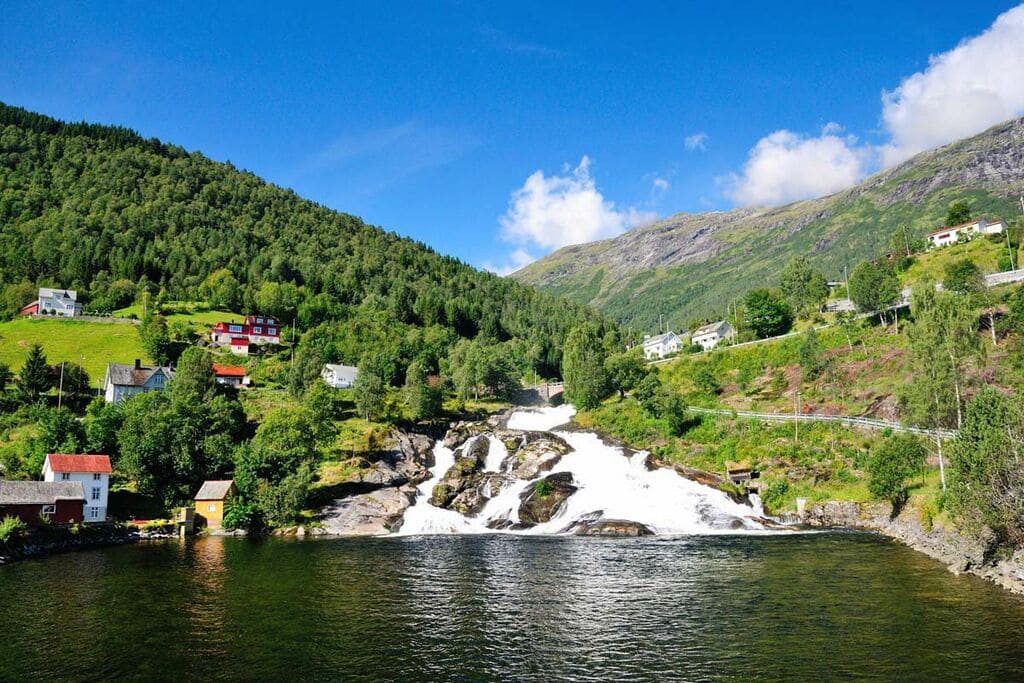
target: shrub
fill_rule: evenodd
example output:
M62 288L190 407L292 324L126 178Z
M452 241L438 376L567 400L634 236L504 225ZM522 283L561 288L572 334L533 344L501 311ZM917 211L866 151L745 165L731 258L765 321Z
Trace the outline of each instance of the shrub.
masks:
M922 470L926 453L924 448L918 439L910 434L901 433L885 438L879 446L873 451L868 463L869 480L868 488L872 495L879 499L889 500L898 509L907 499L906 480Z
M223 527L228 530L236 530L257 531L263 527L263 520L259 510L252 504L239 502L235 502L228 507L224 515L222 522Z
M0 520L0 546L7 547L12 546L23 537L27 529L27 525L17 517L7 516Z

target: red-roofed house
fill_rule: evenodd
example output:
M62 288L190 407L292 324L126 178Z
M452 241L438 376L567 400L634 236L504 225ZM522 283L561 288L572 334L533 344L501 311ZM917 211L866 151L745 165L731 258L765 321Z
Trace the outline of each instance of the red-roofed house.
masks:
M44 481L51 482L67 481L80 482L84 490L85 500L82 519L87 522L106 521L107 514L109 479L112 469L109 456L93 454L48 454L44 462L43 473Z
M224 365L217 363L212 364L215 379L217 383L232 386L248 386L251 382L243 366Z

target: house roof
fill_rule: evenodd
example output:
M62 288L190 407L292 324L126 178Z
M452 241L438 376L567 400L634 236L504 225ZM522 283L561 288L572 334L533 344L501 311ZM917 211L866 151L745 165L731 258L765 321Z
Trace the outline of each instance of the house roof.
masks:
M989 219L984 217L980 217L966 222L951 226L947 226L936 230L929 233L928 237L942 233L956 230L979 223L983 221L987 224L994 224L1005 223L1001 218L993 219Z
M663 343L673 337L679 337L674 332L670 331L665 333L648 338L643 343L644 346L651 346L659 343Z
M226 498L233 484L233 480L208 480L203 483L200 489L195 496L195 501L214 500L222 500Z
M109 456L97 454L48 454L46 458L50 465L50 469L55 472L80 473L111 473L112 469Z
M107 379L111 384L125 386L144 386L157 371L161 371L169 379L173 378L174 372L172 368L168 367L136 365L132 364L108 363L107 370Z
M325 364L325 370L330 371L337 378L354 382L358 371L358 367L336 364Z
M230 344L234 346L249 346L249 339L245 337L231 337Z
M216 363L212 363L213 373L218 377L237 377L244 378L246 375L246 370L244 366L224 365Z
M63 298L75 301L77 298L77 292L73 290L68 290L56 288L39 288L39 294L40 298L48 297Z
M18 481L0 481L0 505L47 505L54 504L60 500L85 500L84 490L81 482L66 481L58 482Z
M694 337L720 332L724 327L728 326L728 322L723 320L705 325L695 330L692 335Z

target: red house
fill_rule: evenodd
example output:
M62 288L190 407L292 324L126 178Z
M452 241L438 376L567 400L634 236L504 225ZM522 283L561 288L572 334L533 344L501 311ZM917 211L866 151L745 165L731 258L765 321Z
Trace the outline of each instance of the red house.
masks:
M280 344L280 324L275 319L265 316L252 315L246 316L243 323L218 322L210 331L210 338L214 343L222 345L231 345L234 352L239 352L233 347L241 346L243 341L249 344Z
M218 363L212 363L213 372L217 383L232 386L238 386L242 385L247 386L250 384L250 379L247 375L246 370L244 366L223 365Z
M37 481L0 481L0 518L10 516L18 518L31 528L40 524L40 518L44 517L57 524L66 524L76 521L82 521L85 496L81 482L70 481L41 482Z

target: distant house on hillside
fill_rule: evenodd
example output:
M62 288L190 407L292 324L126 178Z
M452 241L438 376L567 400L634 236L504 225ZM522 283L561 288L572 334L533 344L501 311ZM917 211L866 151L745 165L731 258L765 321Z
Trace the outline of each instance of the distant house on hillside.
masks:
M141 365L140 360L136 359L134 364L108 363L104 384L104 398L109 403L118 403L131 396L152 391L162 391L175 374L173 368L167 367Z
M250 378L248 377L244 366L223 365L214 362L212 365L216 383L231 386L248 386L250 383Z
M705 351L715 348L722 340L729 339L735 336L735 331L727 321L719 321L701 327L694 331L691 337L691 343L701 346Z
M645 336L643 343L643 350L645 358L649 360L656 358L662 358L673 353L677 353L680 349L682 345L682 337L671 331L655 336Z
M43 464L43 477L45 482L81 482L86 498L83 503L82 514L78 519L88 522L105 521L107 516L109 479L112 469L110 459L108 455L64 454L48 454Z
M940 247L957 243L962 236L972 237L979 235L1001 234L1006 230L1006 226L1002 219L991 220L984 218L979 218L958 225L946 227L932 232L928 236L931 247Z
M27 315L50 315L60 317L74 317L82 314L82 305L77 302L77 292L73 290L46 288L39 288L37 300L22 308L19 313Z
M226 504L230 502L236 491L233 480L212 480L204 482L195 497L196 509L196 514L202 517L208 528L218 528L222 525Z
M277 320L270 317L258 315L245 316L243 323L218 322L210 331L210 338L213 343L222 346L229 346L232 353L239 355L248 355L250 345L259 345L280 344L281 338L281 329Z
M326 364L323 369L321 375L326 384L334 389L349 388L353 386L358 373L358 368L351 366L331 364Z
M0 519L9 516L18 518L30 527L39 525L42 517L56 524L68 524L74 521L81 521L85 497L81 482L75 481L42 482L36 481L0 481Z

